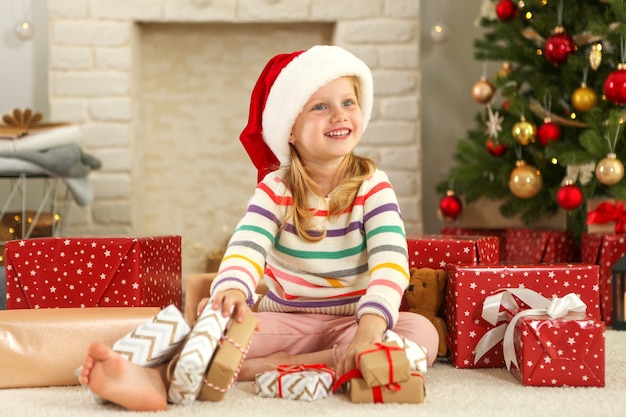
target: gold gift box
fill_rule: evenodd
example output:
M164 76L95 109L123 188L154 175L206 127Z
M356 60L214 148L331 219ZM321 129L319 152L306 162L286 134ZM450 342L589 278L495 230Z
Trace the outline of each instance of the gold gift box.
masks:
M158 307L105 307L99 308L20 309L0 311L0 388L60 386L67 385L78 385L75 370L81 365L90 344L97 341L111 346L120 338L160 311Z
M353 378L350 382L350 397L352 402L357 403L422 403L426 397L424 378L420 373L412 372L409 379L404 382L382 386L369 387L363 378Z
M198 397L199 401L221 401L235 380L238 372L243 361L249 344L258 322L257 318L253 314L248 314L242 322L230 321L230 325L220 343L219 347L210 363L206 376Z
M358 346L356 350L357 365L362 375L364 381L368 387L381 386L396 382L402 382L407 381L410 377L411 372L409 360L404 350L395 342L385 342L387 343L371 344Z

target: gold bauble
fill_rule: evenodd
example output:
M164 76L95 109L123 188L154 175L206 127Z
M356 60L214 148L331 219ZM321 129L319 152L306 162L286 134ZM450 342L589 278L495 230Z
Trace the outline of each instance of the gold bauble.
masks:
M571 99L572 104L575 109L580 112L587 112L591 110L596 106L598 99L596 92L591 88L587 87L586 83L582 83L581 87L580 87L573 92Z
M481 79L474 84L472 88L471 93L472 97L477 103L484 104L488 103L492 98L495 92L495 88L485 77L481 77Z
M503 78L508 76L511 72L513 68L511 64L510 63L505 61L504 63L503 61L502 67L498 70L497 74L501 77Z
M624 164L618 159L614 153L609 153L607 157L599 161L596 166L595 173L597 180L605 185L613 185L621 181L624 175Z
M522 160L518 160L516 163L516 168L513 169L510 176L509 187L512 193L519 198L528 199L533 197L538 194L542 187L542 181L541 172L535 167L527 164Z
M535 138L536 129L535 125L529 122L522 115L520 122L518 122L514 125L512 130L512 134L516 142L524 146L534 142Z

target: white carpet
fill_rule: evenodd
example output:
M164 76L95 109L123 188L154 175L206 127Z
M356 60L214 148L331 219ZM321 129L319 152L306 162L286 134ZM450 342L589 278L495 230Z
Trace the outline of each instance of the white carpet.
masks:
M606 388L578 388L526 387L504 369L459 370L448 364L437 363L425 374L427 391L426 402L417 405L399 404L352 404L344 394L309 403L296 401L262 398L255 395L252 383L237 383L221 403L197 402L190 407L170 406L169 410L157 414L169 416L199 417L210 416L222 417L233 416L275 417L280 414L295 417L320 416L349 417L457 416L564 417L617 417L626 415L626 332L608 330L606 334ZM128 412L112 405L104 406L95 404L80 386L68 387L13 389L0 390L0 416L13 417L17 416L82 417L147 415L143 413Z

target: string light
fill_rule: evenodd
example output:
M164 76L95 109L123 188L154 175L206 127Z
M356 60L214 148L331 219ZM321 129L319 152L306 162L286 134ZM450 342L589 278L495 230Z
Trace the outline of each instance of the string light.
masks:
M34 27L32 23L29 19L29 16L32 5L32 0L30 0L25 10L22 20L16 25L14 30L16 34L20 39L25 40L29 40L33 38L34 34Z

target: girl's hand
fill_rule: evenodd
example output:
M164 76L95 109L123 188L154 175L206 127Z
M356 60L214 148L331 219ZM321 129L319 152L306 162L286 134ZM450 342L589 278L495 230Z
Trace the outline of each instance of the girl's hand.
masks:
M224 317L232 316L237 322L241 322L247 314L252 313L246 302L246 295L241 291L237 289L228 290L217 292L211 296L212 302L211 308L214 310L221 310ZM197 314L199 316L209 303L210 299L208 298L204 298L198 303Z
M365 344L372 344L382 342L383 335L387 328L387 323L384 318L374 314L364 314L361 318L354 338L348 347L344 355L336 365L337 377L341 376L355 368L356 364L356 350L357 346Z

